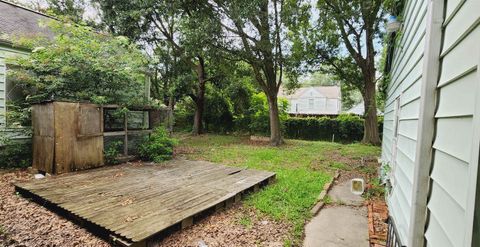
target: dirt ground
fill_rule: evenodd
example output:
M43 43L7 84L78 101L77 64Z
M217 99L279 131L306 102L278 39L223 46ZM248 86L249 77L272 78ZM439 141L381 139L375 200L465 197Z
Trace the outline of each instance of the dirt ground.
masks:
M0 246L109 246L107 243L89 233L85 230L39 205L23 198L15 194L13 183L16 181L24 181L32 178L32 175L24 171L17 171L0 174Z
M108 243L98 238L86 230L67 220L43 207L20 196L15 193L13 183L20 181L26 181L34 177L26 171L5 172L0 170L0 247L9 246L109 246ZM253 210L241 205L236 205L230 209L216 213L205 218L191 227L174 233L161 240L154 242L148 245L163 247L170 246L199 246L200 242L210 247L221 246L283 246L284 240L291 228L289 225L258 216Z
M209 216L191 227L174 233L166 238L161 242L152 245L157 247L194 247L201 246L202 243L209 247L234 246L250 246L277 247L283 246L285 237L290 230L290 226L283 223L270 220L268 218L260 217L253 210L240 205L236 205L231 209Z

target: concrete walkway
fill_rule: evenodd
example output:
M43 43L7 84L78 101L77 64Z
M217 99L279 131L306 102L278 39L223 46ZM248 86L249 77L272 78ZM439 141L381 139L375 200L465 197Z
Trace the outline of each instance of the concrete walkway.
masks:
M368 229L367 210L363 203L363 197L355 195L350 192L350 181L334 185L329 195L333 202L333 205L328 205L324 208L306 225L304 247L369 247L368 236Z

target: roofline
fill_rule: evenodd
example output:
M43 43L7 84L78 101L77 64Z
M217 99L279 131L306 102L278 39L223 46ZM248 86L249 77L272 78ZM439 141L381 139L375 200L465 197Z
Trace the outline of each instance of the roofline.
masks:
M15 49L21 50L26 52L30 52L33 50L29 48L24 46L16 45L12 42L8 40L2 39L0 37L0 45L4 45L9 47ZM1 0L0 0L0 1L4 2Z
M2 2L13 6L16 7L26 10L39 15L56 20L58 20L57 18L46 14L32 9L26 7L21 5L17 4L4 0L0 0L0 2Z

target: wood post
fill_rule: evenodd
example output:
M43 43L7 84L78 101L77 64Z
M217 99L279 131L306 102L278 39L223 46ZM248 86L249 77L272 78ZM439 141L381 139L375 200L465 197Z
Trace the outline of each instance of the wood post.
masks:
M181 228L184 229L192 225L193 225L193 217L191 216L181 221Z
M237 193L235 196L234 201L236 203L240 202L242 197L242 194L241 193Z
M232 207L234 203L235 197L234 197L227 199L225 202L225 208L227 209Z
M127 156L128 154L128 116L127 114L129 113L125 113L124 116L124 155Z
M215 212L218 212L224 209L225 208L225 204L226 203L222 202L215 205Z

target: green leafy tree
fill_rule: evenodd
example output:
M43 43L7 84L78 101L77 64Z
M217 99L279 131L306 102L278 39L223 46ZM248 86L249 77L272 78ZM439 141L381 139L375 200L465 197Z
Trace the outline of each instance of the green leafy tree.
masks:
M299 57L293 55L295 50L288 46L289 42L289 27L304 21L309 8L309 3L298 0L281 1L277 0L230 1L222 0L213 0L211 1L203 1L207 9L212 11L210 17L216 24L221 26L222 39L215 40L215 44L232 57L245 62L251 66L255 80L267 97L269 108L270 142L275 146L283 143L279 113L278 98L278 93L287 71L292 77L295 73L295 67L299 65Z
M255 134L268 135L271 130L268 123L269 117L269 105L267 97L264 92L259 92L261 93L254 94L251 99L251 105L249 110L251 115L251 120L248 126L251 133ZM278 98L279 112L280 125L280 129L283 133L285 119L288 119L288 112L287 114L288 106L288 101L283 98Z
M159 46L155 49L153 58L151 62L153 66L153 72L151 76L151 88L152 98L160 100L170 109L170 113L168 117L169 127L169 132L173 131L173 125L175 121L173 112L174 112L176 103L188 94L193 94L193 88L195 88L195 76L192 70L186 63L182 62L180 57L175 54L168 44L164 46Z
M15 58L11 63L18 65L11 72L17 86L21 88L25 97L25 102L29 104L46 100L61 100L92 101L96 103L115 103L125 105L137 105L147 103L144 95L146 60L140 50L125 37L114 37L110 35L93 32L90 28L57 21L50 21L47 26L56 34L53 39L38 38L34 39L22 39L18 41L18 45L26 46L32 48L32 53L28 56Z
M347 88L359 90L364 100L365 108L365 121L363 142L378 145L380 142L377 124L376 85L377 80L376 76L375 57L378 52L374 43L381 40L381 25L383 21L384 11L386 2L382 0L355 0L351 1L331 0L318 0L317 5L318 18L315 22L300 26L294 31L297 37L295 46L306 49L306 55L313 55L312 60L321 65L324 70L335 75Z
M74 22L78 23L82 22L85 11L86 5L85 0L46 0L47 5L46 12L53 15L58 16L63 16L67 17Z
M340 84L339 81L334 78L331 75L323 73L319 71L317 71L309 75L305 80L301 82L301 85L310 86L337 86Z
M138 0L128 1L118 1L108 0L106 1L98 1L103 13L103 19L112 31L135 39L145 43L147 47L153 47L155 51L160 51L162 46L168 46L174 56L190 68L195 74L197 83L192 85L189 81L185 82L193 87L187 93L195 103L196 108L192 133L201 134L203 130L202 122L204 110L206 83L214 79L209 73L207 68L211 60L218 59L218 54L213 52L212 41L219 32L219 28L211 23L208 17L209 13L202 9L202 5L196 2L155 0L142 1Z

